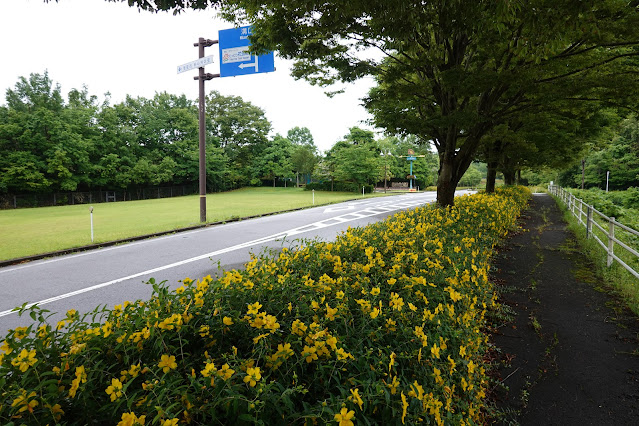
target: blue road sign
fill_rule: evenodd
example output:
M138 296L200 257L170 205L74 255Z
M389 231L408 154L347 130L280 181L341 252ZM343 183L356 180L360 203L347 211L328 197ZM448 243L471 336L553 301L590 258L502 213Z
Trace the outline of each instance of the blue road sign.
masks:
M243 27L219 31L220 71L220 76L224 77L271 72L275 71L274 64L274 56L273 52L258 56L248 53L248 47L250 44L249 37L251 30L250 26Z
M416 157L414 156L408 156L407 159L407 161L415 161L416 159Z

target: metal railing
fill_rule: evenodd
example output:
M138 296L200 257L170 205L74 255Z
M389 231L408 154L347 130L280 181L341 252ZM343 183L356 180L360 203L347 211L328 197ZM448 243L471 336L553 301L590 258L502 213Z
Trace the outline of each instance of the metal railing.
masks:
M619 239L620 234L630 237L629 239L639 238L639 231L636 230L616 221L614 217L609 217L605 215L564 189L556 185L549 185L549 192L554 195L564 203L572 214L577 218L578 222L586 228L586 234L587 238L592 238L607 252L607 266L610 267L615 260L629 272L637 278L639 278L639 273L628 264L628 262L636 262L639 257L639 252L635 249ZM633 256L627 256L625 261L615 254L615 248L617 245L625 250L629 254ZM617 237L615 234L617 229Z

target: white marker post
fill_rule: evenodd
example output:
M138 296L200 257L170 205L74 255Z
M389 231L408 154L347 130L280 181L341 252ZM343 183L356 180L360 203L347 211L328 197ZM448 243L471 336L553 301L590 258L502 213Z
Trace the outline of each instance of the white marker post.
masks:
M91 242L95 241L94 240L94 235L93 216L93 207L92 205L89 209L90 213L90 219L91 237Z
M312 202L314 206L315 202L314 189L312 191L312 200L313 200Z

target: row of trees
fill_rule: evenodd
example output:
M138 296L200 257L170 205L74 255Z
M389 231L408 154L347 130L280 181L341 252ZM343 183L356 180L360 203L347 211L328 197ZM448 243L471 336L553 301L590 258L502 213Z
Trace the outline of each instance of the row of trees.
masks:
M610 190L624 190L631 187L639 188L639 122L636 115L632 114L610 129L610 134L596 143L588 144L581 161L576 162L572 167L567 168L558 174L558 183L563 186L571 187L594 188L605 189L607 183Z
M176 0L166 0L155 6L134 0L139 7L179 11L184 7L203 8L219 5L225 18L254 24L252 40L254 51L277 50L284 57L296 60L294 75L320 85L351 81L366 76L373 76L378 82L365 101L377 126L397 135L414 135L423 144L433 143L439 156L438 203L451 206L456 186L473 161L481 159L488 164L488 191L493 189L496 170L503 172L507 183L513 183L518 172L524 168L565 165L580 157L587 141L597 137L608 121L609 111L623 111L636 107L638 98L639 12L636 2L624 0L566 0L492 1L352 0L347 4L334 0L318 2L295 0L284 3L273 0L209 0L185 4Z
M46 72L20 78L15 87L6 91L6 105L0 108L0 193L49 192L102 189L120 189L133 190L152 185L179 185L196 183L198 178L198 116L195 102L184 97L158 92L152 99L127 97L125 101L111 105L108 98L101 104L86 89L70 91L66 100ZM207 97L207 186L209 190L218 191L270 182L274 185L283 180L297 184L310 182L312 174L326 182L338 183L341 189L371 185L385 178L407 175L406 160L397 156L419 147L415 138L389 138L377 141L372 132L355 127L324 156L320 155L308 128L294 127L285 135L268 136L272 128L263 110L238 97L221 95L213 90ZM432 183L433 171L436 167L436 158L426 150L427 157L421 158L414 167L423 185Z

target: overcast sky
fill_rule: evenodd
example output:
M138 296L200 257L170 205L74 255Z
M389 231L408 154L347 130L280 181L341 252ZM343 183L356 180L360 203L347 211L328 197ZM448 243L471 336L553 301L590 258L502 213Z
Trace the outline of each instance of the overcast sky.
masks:
M3 0L0 18L0 104L5 104L5 91L14 87L20 76L48 71L50 79L60 84L65 97L71 89L87 86L90 94L97 95L102 102L107 91L111 93L112 104L121 101L128 95L152 98L155 92L163 91L197 100L199 83L193 79L198 70L177 74L177 66L197 59L198 51L193 45L199 37L217 39L219 30L232 28L232 24L217 19L215 11L188 12L175 16L169 13L140 12L124 3L109 3L104 0L62 0L46 3L42 0ZM284 135L291 127L309 127L320 150L326 150L343 137L351 126L368 127L361 122L369 118L360 101L374 82L368 78L346 87L346 92L331 99L324 95L324 89L312 86L304 81L296 81L290 75L290 62L276 56L274 73L212 79L206 82L206 91L217 90L224 95L236 95L263 109L276 132ZM206 48L205 55L215 54L215 64L206 66L206 72L218 73L218 47Z

